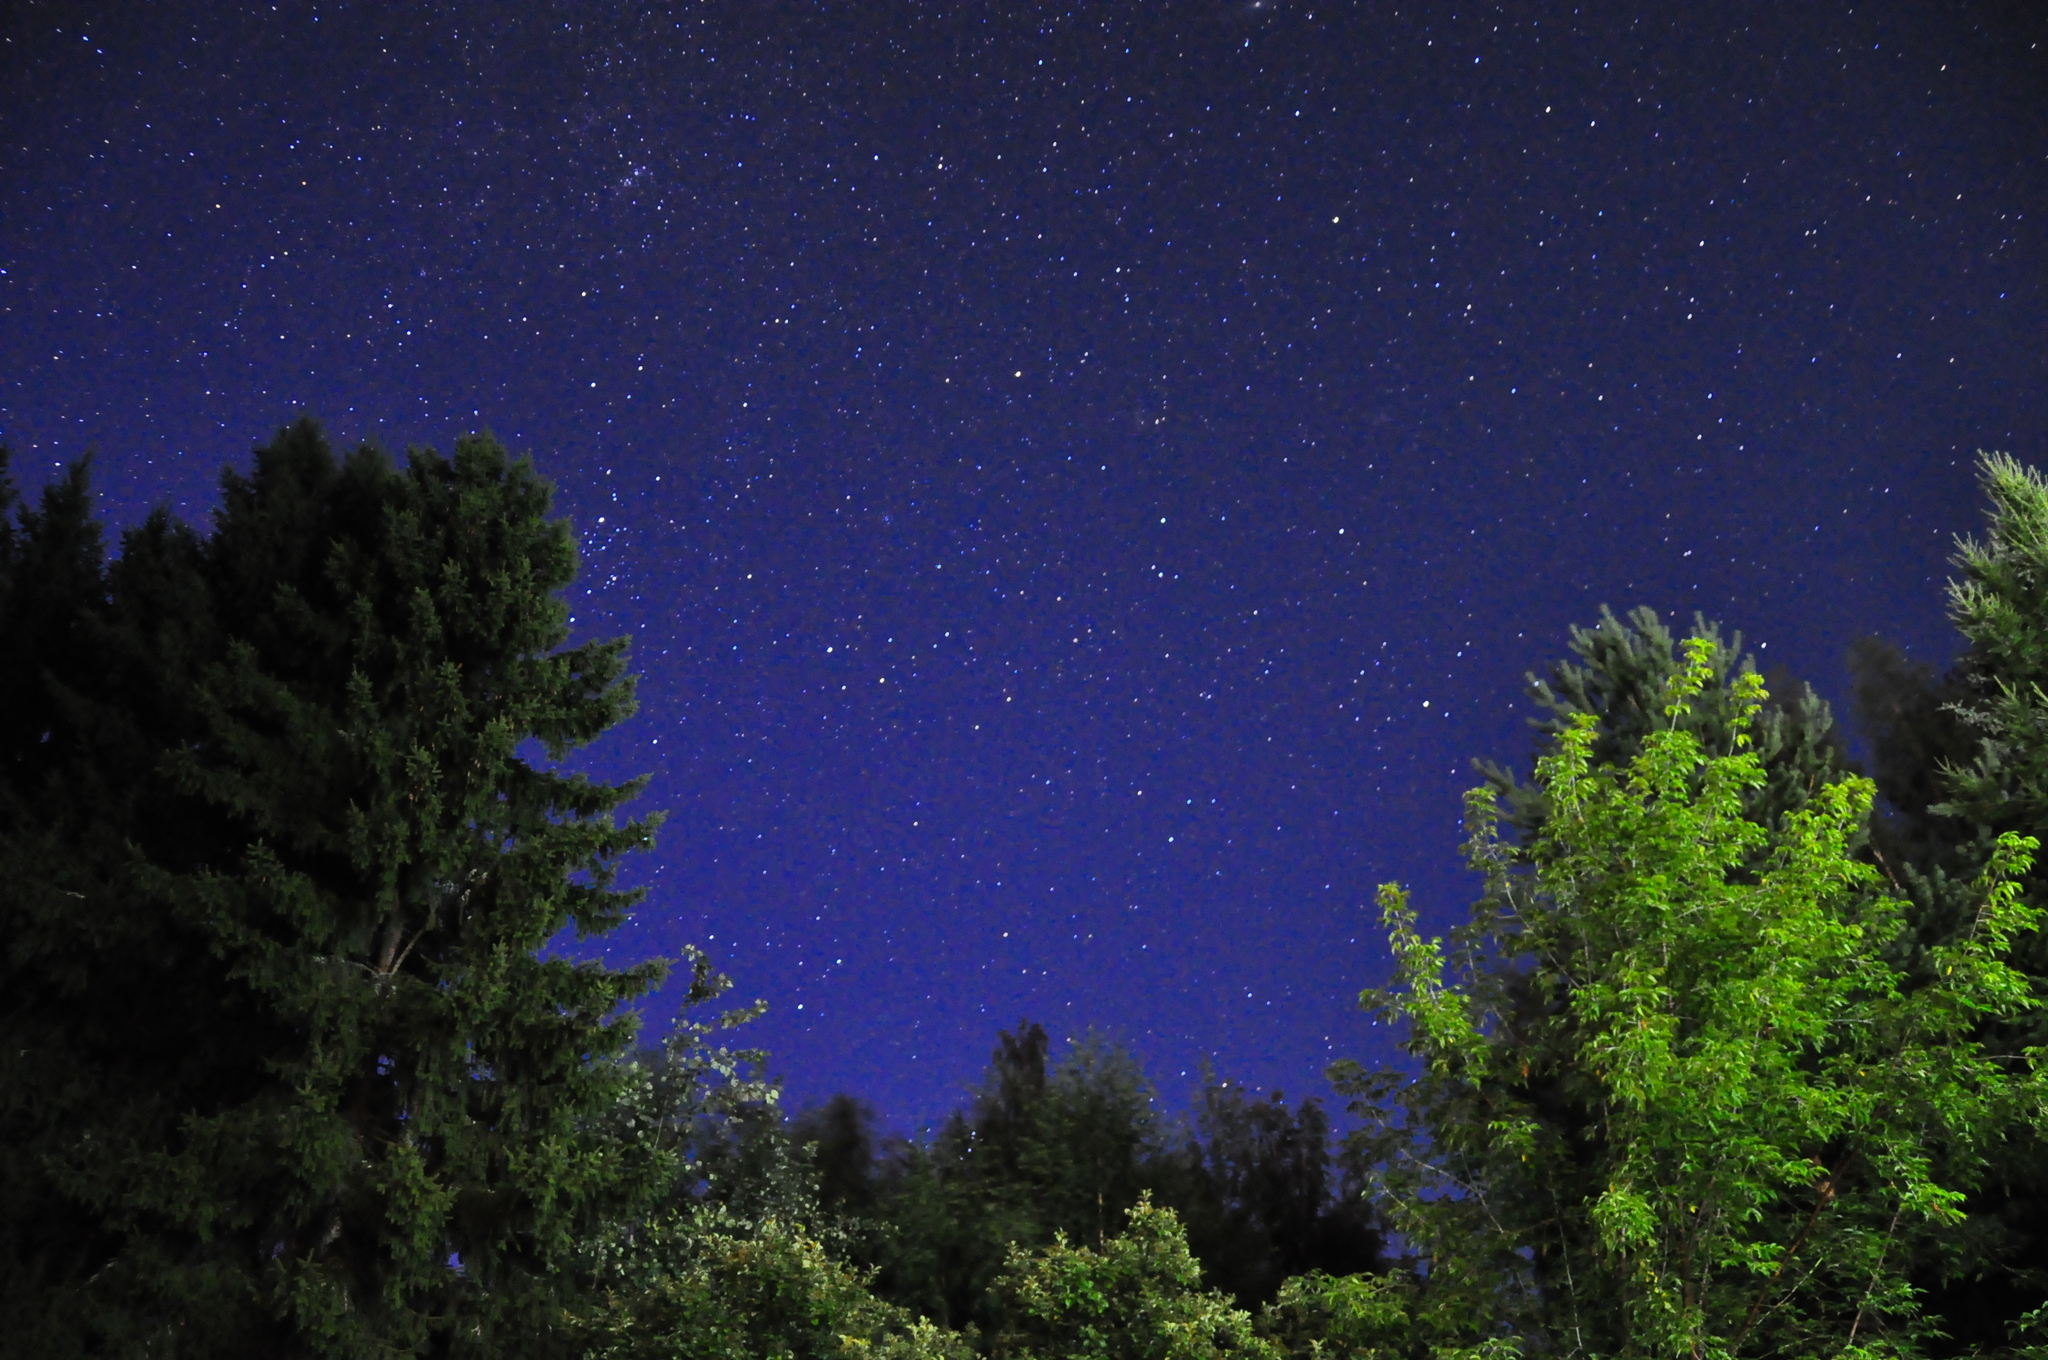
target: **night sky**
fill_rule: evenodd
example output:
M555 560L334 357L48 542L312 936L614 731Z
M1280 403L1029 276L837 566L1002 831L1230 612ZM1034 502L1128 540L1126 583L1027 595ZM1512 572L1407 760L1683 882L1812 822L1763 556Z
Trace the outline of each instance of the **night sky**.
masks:
M850 1088L903 1128L945 1112L978 1076L998 1029L1034 1017L1060 1040L1094 1026L1131 1046L1175 1105L1212 1055L1223 1076L1312 1095L1330 1058L1388 1054L1354 997L1387 973L1371 892L1399 878L1440 925L1470 900L1456 825L1474 757L1527 761L1522 681L1604 604L1714 617L1837 699L1851 640L1877 630L1937 663L1953 649L1940 594L1954 535L1977 526L1974 449L2048 462L2048 19L2028 4L1083 4L718 2L699 5L9 5L0 23L0 428L30 488L90 449L107 518L126 525L160 502L203 522L222 472L298 414L397 451L487 428L554 480L583 547L575 633L632 636L642 707L587 762L608 775L648 772L668 826L631 874L651 895L604 949L616 960L702 944L771 1015L751 1028L799 1103Z

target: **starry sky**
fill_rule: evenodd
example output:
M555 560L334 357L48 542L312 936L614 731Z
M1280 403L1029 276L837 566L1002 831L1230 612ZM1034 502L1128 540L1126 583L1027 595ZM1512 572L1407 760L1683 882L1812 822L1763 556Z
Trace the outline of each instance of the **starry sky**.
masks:
M901 1129L945 1112L978 1077L998 1028L1040 1018L1059 1041L1093 1026L1134 1048L1171 1104L1185 1099L1207 1057L1233 1079L1310 1095L1332 1057L1389 1055L1354 1000L1388 971L1371 892L1398 878L1439 925L1470 900L1456 820L1474 757L1527 760L1523 680L1604 604L1718 618L1775 663L1841 696L1849 642L1874 630L1939 663L1953 648L1939 593L1954 535L1975 527L1974 449L2048 462L2048 18L2028 4L1822 3L992 3L65 4L16 2L0 18L0 433L31 488L90 449L107 519L128 525L159 502L204 522L221 472L298 414L395 450L487 428L553 479L582 547L575 633L633 638L642 707L585 760L608 776L645 772L669 824L630 875L650 896L600 951L620 960L701 944L770 1015L751 1027L798 1103L852 1089Z

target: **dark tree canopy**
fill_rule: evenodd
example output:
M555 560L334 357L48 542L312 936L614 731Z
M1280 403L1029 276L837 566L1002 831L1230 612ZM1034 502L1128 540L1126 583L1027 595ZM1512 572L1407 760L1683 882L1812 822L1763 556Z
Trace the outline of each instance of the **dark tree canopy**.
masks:
M1914 975L1928 978L1932 951L1970 933L1977 918L1976 882L2002 832L2016 832L2048 841L2048 536L2048 480L2006 455L1986 454L1977 469L1989 510L1985 535L1962 543L1948 604L1965 646L1947 673L1909 659L1881 639L1866 639L1852 655L1857 718L1870 749L1881 801L1872 825L1872 849L1898 892L1913 904ZM2048 1296L2048 1139L2020 1124L2010 1131L2005 1149L1968 1201L1968 1224L1925 1258L1915 1276L1948 1337L1940 1350L1957 1354L1995 1351L2014 1343L2013 1322ZM2048 1012L2039 1010L1986 1027L1985 1040L1995 1050L2014 1053L2048 1043ZM2048 994L2048 943L2038 931L2018 940L2012 961L2031 978L2037 995ZM2025 887L2034 905L2048 904L2048 880L2038 868Z
M1048 1247L1060 1234L1079 1247L1100 1248L1146 1196L1176 1214L1206 1282L1249 1308L1271 1301L1286 1277L1312 1270L1343 1273L1380 1268L1382 1240L1359 1184L1337 1173L1327 1115L1313 1098L1290 1110L1277 1092L1263 1101L1212 1075L1189 1121L1161 1119L1148 1081L1126 1053L1092 1034L1074 1042L1057 1062L1043 1026L1027 1022L999 1035L979 1093L924 1140L882 1139L865 1104L843 1095L757 1135L791 1142L806 1153L820 1218L831 1234L844 1234L856 1259L876 1270L875 1287L882 1297L949 1324L1001 1329L998 1302L990 1292L1013 1246ZM759 1151L751 1164L772 1167L776 1157Z
M1329 1118L1320 1101L1310 1096L1290 1110L1280 1090L1258 1100L1241 1086L1209 1076L1194 1116L1192 1134L1174 1156L1162 1159L1154 1198L1177 1211L1186 1226L1188 1245L1202 1265L1204 1283L1231 1296L1241 1308L1255 1308L1273 1301L1287 1278L1317 1272L1344 1275L1384 1269L1383 1236L1363 1184L1335 1163Z
M648 843L655 820L618 821L614 811L638 790L556 772L521 754L531 740L552 759L592 740L632 709L621 641L564 647L573 550L541 479L485 436L461 440L452 459L416 449L401 469L370 447L337 459L314 424L301 421L258 451L250 474L229 473L210 534L157 512L106 561L81 466L13 517L0 546L1 769L0 1135L12 1152L0 1175L0 1347L47 1356L98 1348L196 1356L519 1350L546 1333L560 1259L595 1217L634 1200L663 1170L595 1144L588 1124L612 1104L634 1026L618 1009L662 976L658 963L620 970L541 955L558 933L609 930L634 899L610 886L617 857Z

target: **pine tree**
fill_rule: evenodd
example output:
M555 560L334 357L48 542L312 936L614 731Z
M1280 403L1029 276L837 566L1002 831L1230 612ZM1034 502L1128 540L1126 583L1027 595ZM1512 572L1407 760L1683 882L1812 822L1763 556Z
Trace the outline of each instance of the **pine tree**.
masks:
M83 472L53 490L6 541L4 681L14 706L6 736L4 1039L8 1162L1 1225L8 1350L48 1355L102 1348L191 1356L541 1353L553 1346L567 1278L558 1269L604 1218L628 1213L665 1186L673 1160L627 1153L600 1131L624 1091L634 1025L621 1007L663 975L657 962L616 970L546 953L565 929L587 937L618 925L636 897L612 886L618 857L648 843L656 821L615 816L640 784L606 785L549 766L626 716L633 702L620 641L564 647L573 549L539 476L484 436L462 439L452 460L415 450L402 470L369 447L337 460L309 421L257 451L253 473L224 477L224 503L204 539L161 513L124 538L121 558L105 566L83 507Z
M1894 648L1871 638L1854 653L1859 718L1872 751L1883 807L1873 826L1873 849L1898 891L1912 902L1911 974L1922 983L1932 978L1934 951L1966 934L1976 918L1971 882L1991 859L2002 832L2048 838L2048 537L2048 480L2006 455L1984 454L1977 470L1991 510L1983 539L1961 542L1949 594L1950 611L1966 646L1946 675L1907 662ZM1922 1261L1915 1276L1948 1337L1943 1350L1959 1354L1997 1351L2015 1342L2015 1321L2048 1296L2048 1142L2036 1131L2016 1126L2000 1156L1968 1199L1968 1222ZM2039 1011L1986 1026L1981 1038L1994 1050L2016 1053L2048 1043L2048 1018ZM2013 961L2039 992L2048 988L2048 945L2038 933L2018 940ZM2038 871L2026 881L2026 897L2036 906L2048 905L2048 886Z

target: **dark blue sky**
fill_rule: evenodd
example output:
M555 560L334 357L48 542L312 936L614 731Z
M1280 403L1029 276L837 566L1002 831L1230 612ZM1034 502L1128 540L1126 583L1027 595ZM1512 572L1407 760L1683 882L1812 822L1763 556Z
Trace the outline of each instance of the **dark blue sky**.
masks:
M642 711L594 753L606 772L650 771L669 826L636 872L652 893L613 956L705 946L772 1015L754 1027L800 1100L851 1088L901 1126L944 1111L978 1075L997 1029L1029 1015L1063 1036L1093 1024L1129 1043L1176 1102L1211 1054L1227 1076L1310 1094L1330 1057L1385 1055L1352 999L1386 970L1370 894L1400 878L1439 923L1465 905L1456 820L1472 757L1526 758L1521 681L1603 604L1713 615L1834 696L1851 639L1878 630L1936 661L1949 653L1940 592L1953 535L1976 524L1970 457L1981 446L2048 463L2048 25L2031 5L1183 4L769 4L14 5L0 27L0 432L31 485L91 448L108 516L126 524L158 501L203 518L221 471L298 413L396 449L487 427L553 477L584 546L575 629L635 638Z

